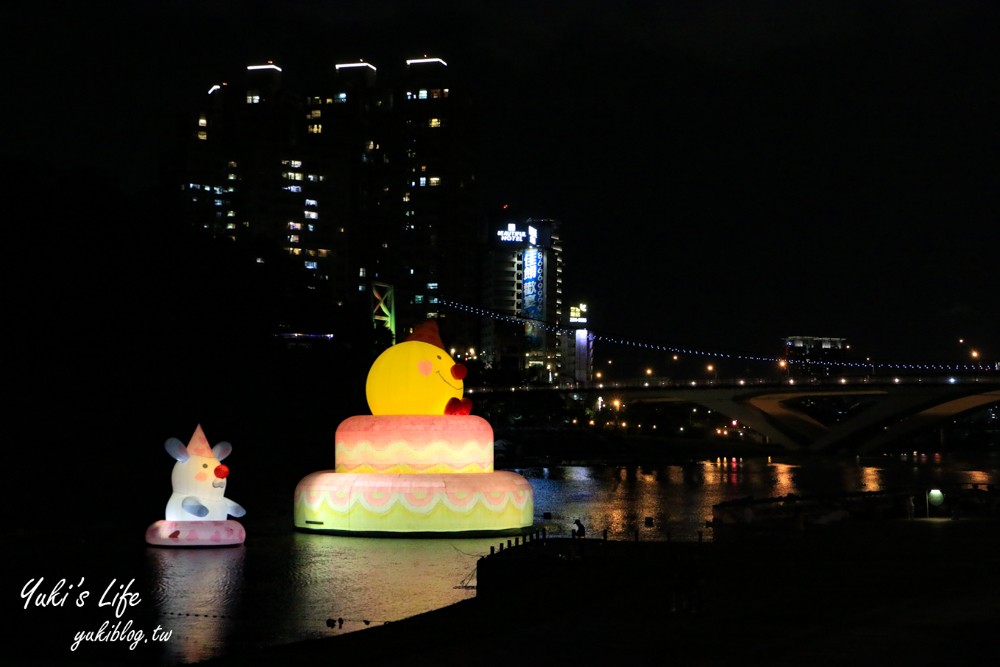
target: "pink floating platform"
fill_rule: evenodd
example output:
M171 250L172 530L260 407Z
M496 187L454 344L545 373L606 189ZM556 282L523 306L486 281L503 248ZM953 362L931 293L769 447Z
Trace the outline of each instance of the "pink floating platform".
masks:
M181 521L159 520L148 527L145 537L147 543L154 546L179 547L215 547L240 545L244 543L246 534L243 526L238 522L233 520L211 521Z

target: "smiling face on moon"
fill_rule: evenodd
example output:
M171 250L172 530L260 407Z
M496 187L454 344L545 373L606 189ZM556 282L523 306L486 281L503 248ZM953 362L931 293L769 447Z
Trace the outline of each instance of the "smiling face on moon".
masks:
M450 398L461 399L463 392L464 367L456 363L444 349L422 341L411 340L394 345L383 352L374 362L367 377L366 392L369 407L373 415L414 414L443 415Z

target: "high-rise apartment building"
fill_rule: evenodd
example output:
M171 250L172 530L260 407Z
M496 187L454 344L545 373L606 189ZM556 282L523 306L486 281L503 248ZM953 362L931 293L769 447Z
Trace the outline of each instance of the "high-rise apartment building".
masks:
M522 321L519 326L512 327L509 322L483 317L480 354L489 365L534 382L557 383L563 379L563 357L567 344L561 331L563 308L562 294L563 254L558 221L547 219L514 220L502 218L490 229L482 276L482 303L488 310Z
M291 283L319 298L309 299L312 308L331 308L333 322L350 331L366 325L393 326L397 338L426 317L449 318L440 301L474 303L478 296L478 235L482 225L475 182L476 156L473 102L464 88L452 86L447 63L439 58L417 58L381 81L376 65L362 61L332 64L323 78L304 85L306 90L292 90L284 85L282 68L271 62L248 67L238 82L212 85L190 129L183 191L191 221L217 238L226 238L247 249L260 264L276 264L293 279ZM459 317L447 330L452 344L475 346L478 333Z

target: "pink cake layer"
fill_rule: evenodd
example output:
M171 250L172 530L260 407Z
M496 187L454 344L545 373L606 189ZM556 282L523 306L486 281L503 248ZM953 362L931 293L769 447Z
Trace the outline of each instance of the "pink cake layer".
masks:
M494 444L493 429L487 421L475 415L361 415L348 418L338 426L335 437L335 471L339 473L380 473L384 474L445 473L484 473L493 471L494 461L493 452Z

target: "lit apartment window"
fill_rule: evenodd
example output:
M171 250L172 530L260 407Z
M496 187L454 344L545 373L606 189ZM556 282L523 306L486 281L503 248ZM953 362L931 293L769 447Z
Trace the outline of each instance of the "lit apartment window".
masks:
M364 284L359 284L358 286L358 290L359 292L363 292L366 291L365 286Z
M418 91L417 98L423 100L428 98L428 92L426 89L422 89Z
M309 124L307 128L308 133L313 134L318 134L322 133L322 124L318 123L313 124Z
M422 188L423 187L427 185L427 178L425 177L420 177L419 180L419 184Z
M306 269L311 270L316 270L318 266L317 262L315 261L309 260L304 262L304 265Z
M260 103L260 96L255 92L248 92L246 100L248 104L256 104Z
M347 93L345 92L340 92L336 97L336 102L339 103L346 103L347 101Z
M294 248L290 247L286 247L285 249L289 254L297 256L301 255L302 249L297 247Z
M296 185L292 185L290 186L286 186L284 189L290 192L296 193L300 193L302 190L301 186Z
M313 199L307 199L309 198L305 199L305 206L309 206L316 207L318 204L317 200Z
M223 204L223 200L221 199L215 199L214 201L214 205L216 206L220 206L220 208Z
M227 210L226 215L226 217L235 217L235 212L232 210Z
M403 202L409 202L410 200L410 194L408 191L403 193Z
M362 267L360 268L359 269L359 277L363 278L366 277L366 268Z
M207 127L207 118L203 114L199 116L198 122L198 126L201 127Z
M318 256L322 258L326 258L330 255L330 251L329 249L321 248L322 249L318 249Z
M301 223L290 221L288 224L288 229L291 230L296 231L301 230Z
M315 226L312 224L307 224L306 226L308 231L310 232L314 232L315 230Z
M227 176L227 180L228 180L232 181L237 180L237 175L234 173L228 173Z
M440 180L442 180L438 177L430 177L429 181L429 185L433 187L441 185L440 184Z
M229 161L227 164L227 168L233 169L237 168L237 163L234 161Z
M303 180L303 176L301 173L293 172L285 172L284 177L289 180L299 181Z
M427 289L430 290L437 290L438 288L438 283L436 282L431 282L426 284Z
M433 128L441 128L441 118L431 118L428 122L428 127Z
M300 241L300 236L296 234L295 234L287 236L290 243L299 243Z
M321 175L309 174L306 179L311 182L324 182L326 179L325 175Z
M207 140L207 136L208 136L206 131L198 131L197 134L197 139L203 141Z
M227 229L229 230L236 229L236 227L235 223L227 223L226 228Z
M414 297L414 301L412 301L416 304L423 304L424 302L424 296L422 295L415 295Z
M310 210L307 210L303 212L304 218L309 219L318 219L318 212Z
M316 119L321 118L321 110L317 109L313 109L308 112L306 116L307 119Z

